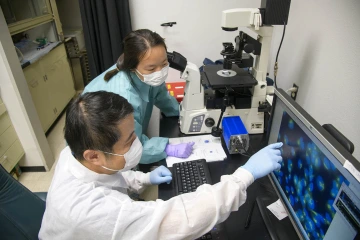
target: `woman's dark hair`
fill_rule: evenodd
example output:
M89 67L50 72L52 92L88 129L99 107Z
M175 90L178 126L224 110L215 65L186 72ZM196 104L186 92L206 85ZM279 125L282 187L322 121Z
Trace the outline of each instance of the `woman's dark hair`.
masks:
M108 81L115 75L120 71L124 70L127 71L135 69L143 57L150 48L157 46L163 46L167 50L164 40L160 35L155 32L151 31L147 29L141 29L129 33L125 38L123 43L124 45L124 51L119 58L116 64L116 69L111 70L106 73L104 77L104 81Z
M64 131L65 139L74 155L77 160L84 160L83 155L84 151L90 149L111 152L114 145L121 137L118 128L119 122L133 112L133 108L126 99L117 94L103 91L99 91L97 92L85 93L72 101L67 109Z

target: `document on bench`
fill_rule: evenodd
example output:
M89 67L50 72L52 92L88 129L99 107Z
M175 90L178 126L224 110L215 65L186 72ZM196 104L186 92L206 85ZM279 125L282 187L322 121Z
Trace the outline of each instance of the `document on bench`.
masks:
M179 158L168 156L166 159L167 166L171 168L174 163L184 162L193 160L204 159L208 162L219 161L223 161L227 157L221 143L221 139L213 136L209 134L210 135L205 135L189 137L174 138L170 138L169 141L170 144L178 144L182 143L195 142L192 154L187 158Z

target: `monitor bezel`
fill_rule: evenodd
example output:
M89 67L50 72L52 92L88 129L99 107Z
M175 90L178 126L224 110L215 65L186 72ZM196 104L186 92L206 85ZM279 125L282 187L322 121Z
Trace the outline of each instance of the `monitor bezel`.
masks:
M271 116L269 120L269 125L268 125L266 141L269 143L270 134L272 125L273 118L276 106L276 102L280 99L285 105L304 125L327 149L340 163L343 166L347 159L359 172L360 170L360 164L353 155L349 152L330 134L296 102L282 89L274 89L274 96L272 104ZM301 239L305 239L297 223L287 208L285 207L289 217L298 235ZM274 175L270 174L268 176L279 198L284 206L287 206L273 179Z

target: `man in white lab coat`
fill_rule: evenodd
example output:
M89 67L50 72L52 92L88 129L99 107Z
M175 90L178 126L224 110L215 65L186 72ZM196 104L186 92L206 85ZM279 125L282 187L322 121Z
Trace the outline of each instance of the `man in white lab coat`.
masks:
M148 185L153 184L169 183L171 179L171 172L165 167L160 167L149 173L145 173L129 170L137 165L140 160L142 152L142 146L134 132L134 120L132 107L127 100L116 94L107 92L92 92L80 96L71 103L67 110L64 132L68 146L61 153L47 197L46 207L39 236L40 239L156 239L194 239L211 230L213 226L225 220L232 211L236 211L246 201L246 188L256 179L266 175L272 171L279 168L282 160L279 149L283 143L278 143L267 146L251 157L245 165L237 170L231 175L224 175L219 183L212 185L205 184L201 186L194 192L183 194L166 201L159 200L147 202L139 201L133 201L127 194L127 189L140 192Z

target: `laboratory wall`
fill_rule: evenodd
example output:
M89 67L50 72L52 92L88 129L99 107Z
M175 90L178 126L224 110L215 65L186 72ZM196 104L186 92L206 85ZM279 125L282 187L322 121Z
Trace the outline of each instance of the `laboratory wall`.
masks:
M360 0L346 0L342 1L332 0L321 0L315 1L305 0L291 2L290 14L283 45L280 51L278 77L278 87L289 89L294 82L300 87L296 101L313 117L321 124L331 123L355 144L354 156L360 161L360 42L360 29L359 25L360 19ZM276 53L282 34L282 27L275 27L272 50L271 66L273 66Z
M56 0L56 3L61 21L63 29L75 29L82 28L82 24L79 5L79 1L77 0Z

